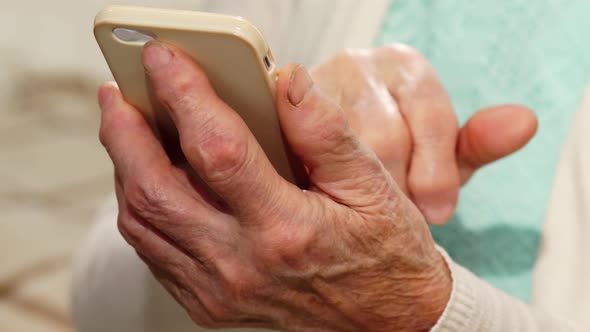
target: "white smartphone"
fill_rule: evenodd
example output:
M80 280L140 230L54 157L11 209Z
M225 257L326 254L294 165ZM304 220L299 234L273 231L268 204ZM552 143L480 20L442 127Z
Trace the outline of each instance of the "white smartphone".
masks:
M218 95L242 117L279 174L289 181L301 187L306 186L306 171L291 153L283 137L275 107L276 66L271 52L260 31L253 25L242 18L209 13L122 6L109 6L97 14L94 25L94 34L116 82L126 100L140 110L175 162L182 164L185 160L180 152L177 130L165 111L152 96L141 59L142 48L147 41L155 39L178 47L191 57L206 73Z

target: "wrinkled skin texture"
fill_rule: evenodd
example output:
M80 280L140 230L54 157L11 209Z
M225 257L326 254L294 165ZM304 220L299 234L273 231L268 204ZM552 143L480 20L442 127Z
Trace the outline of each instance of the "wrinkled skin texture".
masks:
M313 84L303 67L291 65L281 70L277 84L277 109L286 139L309 171L310 189L302 190L287 182L278 175L239 116L217 97L203 72L183 54L172 47L152 42L144 51L144 63L158 98L168 109L179 131L182 149L193 169L224 201L224 207L214 203L185 171L174 166L139 112L125 102L117 88L111 84L104 85L99 92L102 115L100 138L114 163L119 211L118 226L123 236L136 250L162 284L186 310L196 323L205 327L258 327L296 331L427 331L437 322L449 299L451 287L449 271L435 246L423 216L396 182L404 180L403 172L397 172L394 166L400 157L388 159L388 146L366 134L371 122L354 120L346 102L335 102L319 88L330 83ZM409 159L414 148L399 143L409 154L402 157Z
M351 127L358 137L374 151L400 187L417 205L430 223L439 224L447 222L455 210L460 185L465 184L477 169L518 150L532 138L537 128L537 122L533 113L525 107L507 105L488 108L476 113L464 127L460 128L449 97L431 64L417 51L403 44L393 44L381 48L366 50L349 50L337 55L310 71L317 85L343 108Z

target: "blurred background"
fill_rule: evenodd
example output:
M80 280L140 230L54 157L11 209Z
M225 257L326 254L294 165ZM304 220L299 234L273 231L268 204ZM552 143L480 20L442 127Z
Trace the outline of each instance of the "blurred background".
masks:
M76 248L87 232L101 206L112 190L112 174L111 165L97 139L99 112L95 99L98 84L112 78L92 35L93 18L98 11L111 2L100 0L58 0L50 1L28 0L11 1L1 0L0 5L0 182L0 331L73 331L69 310L69 291L70 263ZM173 6L164 1L144 1L124 1L124 3L192 9L198 7L198 0L175 0Z
M96 101L96 90L101 82L112 78L92 34L93 18L99 10L109 4L140 5L194 10L203 9L202 0L15 0L0 0L0 331L73 331L69 305L69 290L71 263L77 248L112 194L112 170L110 161L98 141L99 111ZM457 44L444 44L452 50L457 47L462 55L449 64L444 48L433 56L433 63L442 69L442 76L461 93L463 75L455 75L456 70L488 78L499 90L483 89L487 94L480 95L478 91L488 85L470 87L467 95L456 95L460 110L471 110L473 104L510 100L514 102L536 100L535 109L545 108L540 122L561 129L543 132L521 161L514 159L490 170L465 201L475 206L489 199L500 207L520 201L522 191L512 190L510 195L496 196L497 191L509 185L534 194L527 208L519 208L515 218L506 220L510 223L519 222L527 227L543 219L544 196L550 186L551 176L547 176L545 182L532 181L536 175L553 174L553 166L536 164L532 172L526 168L526 161L557 153L585 84L588 64L575 61L590 58L580 46L575 54L571 45L584 45L585 35L573 33L562 35L564 31L582 31L575 27L585 22L586 12L573 5L569 10L577 12L571 20L562 19L552 33L542 31L551 25L539 24L539 39L528 39L529 30L520 29L522 22L509 6L498 6L498 13L489 13L489 22L496 24L494 17L510 18L505 24L520 32L531 43L510 63L516 69L504 78L497 69L506 67L498 59L510 58L516 44L489 43L477 34L494 25L485 26L471 34L458 33L466 23L444 14L434 23L448 28L435 36L415 30L414 17L392 16L391 22L401 22L387 28L397 33L391 37L430 50L430 38L446 39L448 30L457 38ZM264 31L278 59L284 58L276 49L290 50L288 44L299 45L284 37L289 27L285 25ZM440 234L436 239L454 241L465 236L451 228L448 239ZM485 220L481 225L468 225L469 234L487 231ZM466 220L477 214L475 220L482 221L478 209L464 209ZM505 171L520 168L522 177L502 177ZM475 4L464 10L476 13L481 9ZM540 12L558 12L548 7L538 6ZM490 213L490 224L497 223L496 217ZM538 28L532 18L527 27ZM544 71L537 70L539 62L544 64ZM543 17L531 11L530 18ZM496 251L491 250L492 260L497 258ZM514 82L526 82L517 89ZM291 59L306 63L311 59ZM549 44L557 51L546 51ZM280 49L273 47L286 40ZM392 41L385 37L379 44ZM488 58L479 56L489 51ZM578 73L570 77L563 73Z

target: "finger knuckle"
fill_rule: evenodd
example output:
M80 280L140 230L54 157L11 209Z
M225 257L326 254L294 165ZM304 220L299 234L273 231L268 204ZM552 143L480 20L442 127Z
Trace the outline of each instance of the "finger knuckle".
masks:
M385 56L394 59L398 61L402 60L406 62L419 61L427 61L420 51L408 45L400 43L393 43L384 46L378 49L378 51Z
M125 197L130 208L133 212L146 219L151 219L160 218L164 215L168 214L170 202L167 187L171 184L163 176L153 173L147 172L142 176L136 176L128 180L124 187Z
M201 327L214 329L226 326L231 322L231 316L226 304L212 299L213 297L209 294L202 292L188 291L189 297L184 296L188 305L190 316L195 323Z
M223 318L218 316L223 314L217 311L221 310L216 306L212 306L209 304L205 305L201 300L197 299L192 293L189 298L184 302L189 302L187 307L190 308L189 314L193 322L194 322L199 326L205 328L211 329L215 329L221 327L225 321Z
M318 242L318 239L315 232L308 229L306 230L298 230L296 236L292 236L287 234L282 238L288 241L284 241L278 252L280 261L291 270L304 273L309 269L310 265L309 258L314 250L315 246Z
M176 108L178 113L182 110L190 110L190 123L181 124L185 129L180 131L182 148L189 159L196 157L201 167L201 175L205 181L218 182L238 175L248 161L248 138L241 126L240 119L237 115L229 114L222 116L216 116L215 112L207 112L204 108L227 107L208 97L204 97L198 100L190 95L185 95L176 101L172 108Z
M261 251L257 254L263 261L267 261L271 267L271 273L279 275L286 273L302 273L307 270L311 263L309 259L314 253L321 238L321 234L324 232L322 226L314 222L309 222L309 220L320 219L329 219L326 214L333 213L323 204L314 201L307 205L307 212L296 217L290 216L291 220L298 220L294 221L279 220L270 227L264 231L265 239L260 242Z
M215 302L211 302L204 304L206 310L208 314L209 320L211 327L217 327L222 326L232 321L232 315L230 310L225 306L219 303Z
M211 295L190 284L186 285L178 284L167 276L163 277L152 271L160 282L174 298L179 303L186 308L191 320L197 325L201 327L214 329L222 327L227 320L223 312L223 307L218 303L210 301Z
M376 153L379 160L385 165L407 165L412 152L412 140L410 135L405 128L399 129L396 128L398 132L395 140L389 141L385 141L380 137L369 137L365 140L369 146ZM397 142L396 147L392 147L391 142Z
M458 125L449 126L446 122L439 121L431 124L427 130L423 130L419 132L414 133L415 144L420 145L418 153L432 153L432 151L437 151L440 155L441 151L443 153L453 154L455 150L458 133ZM428 152L424 151L425 146Z
M248 147L248 142L247 138L233 132L219 128L217 128L206 132L193 149L197 150L202 157L203 171L205 180L215 182L230 180L240 175L250 161Z
M337 79L338 80L345 80L348 82L363 82L368 80L368 77L373 67L367 63L369 51L363 50L348 49L333 56L333 57L319 65L313 69L313 76L320 85L329 78L329 80ZM321 87L326 88L326 86Z
M458 175L452 176L451 175L445 176L413 176L415 175L409 177L408 184L410 190L414 196L429 196L438 195L442 197L445 194L459 187L459 182Z
M422 80L436 76L434 68L421 52L414 48L404 44L398 43L397 43L384 46L378 50L377 55L385 58L386 62L396 64L403 73L416 79Z
M209 87L209 82L207 76L199 70L196 70L190 63L188 68L185 63L176 63L176 65L170 70L165 73L166 78L163 82L167 83L157 85L157 93L160 98L176 106L181 106L188 96L196 100L200 99L193 97L202 95L202 90Z
M173 86L174 91L177 93L177 96L193 95L196 90L203 86L206 82L206 78L198 74L200 73L195 73L191 72L190 74L185 74L177 75L174 81Z
M363 77L363 76L371 66L367 66L370 59L371 51L367 49L346 49L333 57L328 63L332 65L336 68L346 68L346 75L352 75L356 78L355 76Z
M136 234L136 228L130 227L130 223L133 222L128 216L125 216L120 212L117 218L117 227L120 233L127 242L131 245L135 245L136 241L141 238L141 234Z
M333 61L336 63L343 65L355 64L362 55L362 51L355 49L345 49L345 50L337 54L333 57Z
M249 266L245 266L238 262L232 259L226 259L222 261L218 259L217 264L217 277L223 290L225 301L223 302L231 303L233 308L237 310L240 308L246 307L254 301L258 293L262 288L262 284L260 281L260 275Z
M212 117L211 112L207 112L206 105L209 103L210 97L203 93L198 94L190 90L195 88L193 85L194 83L190 81L186 81L173 88L170 88L170 96L165 101L168 108L173 114L184 114L189 115L192 120L196 123L198 123Z

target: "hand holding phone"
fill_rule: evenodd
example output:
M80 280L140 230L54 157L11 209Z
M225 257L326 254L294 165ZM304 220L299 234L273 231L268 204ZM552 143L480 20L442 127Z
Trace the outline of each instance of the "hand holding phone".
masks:
M173 160L182 163L176 128L166 113L152 95L141 59L142 50L145 43L153 39L172 45L184 51L204 70L218 95L242 117L278 173L287 180L300 186L305 186L305 171L299 162L294 158L284 140L275 109L275 90L276 68L272 54L258 29L242 18L217 14L135 7L110 6L96 15L94 32L96 39L115 79L126 100L141 111Z

